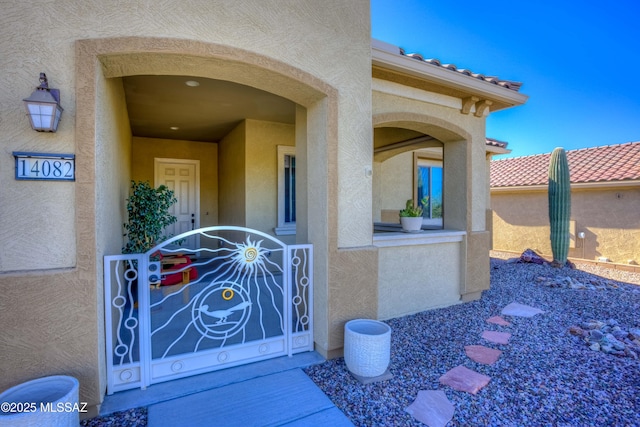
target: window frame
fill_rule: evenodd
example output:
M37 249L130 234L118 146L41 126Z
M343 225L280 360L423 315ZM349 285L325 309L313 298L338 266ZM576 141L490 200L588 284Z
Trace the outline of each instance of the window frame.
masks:
M445 196L444 191L444 181L445 177L444 170L444 161L442 158L428 157L423 154L418 153L414 153L413 184L413 199L415 204L419 203L418 196L418 184L419 168L420 166L427 167L438 167L442 169L442 201L443 209L441 218L423 218L423 225L432 229L444 229L444 218L445 214L444 209L444 200ZM429 185L431 186L432 182L430 181ZM431 212L428 213L431 217ZM429 191L431 192L431 187Z
M285 156L296 156L296 150L295 146L279 145L277 147L277 226L274 231L276 235L296 235L296 222L285 222Z

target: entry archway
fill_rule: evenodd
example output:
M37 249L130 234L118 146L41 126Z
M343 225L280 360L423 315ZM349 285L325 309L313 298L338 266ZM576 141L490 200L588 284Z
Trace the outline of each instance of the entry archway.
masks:
M469 175L467 161L471 153L470 141L472 136L465 130L454 124L435 117L409 112L397 112L374 115L373 120L374 129L388 128L411 131L410 135L415 135L415 144L400 144L396 147L390 146L390 150L381 152L375 160L381 162L391 157L405 152L427 147L442 147L444 207L444 228L454 230L466 231L468 222L467 213L467 194ZM408 167L413 168L413 160Z
M179 39L135 37L82 40L76 42L76 189L76 236L82 280L87 282L86 288L90 290L95 282L95 299L99 300L103 290L102 272L99 260L106 254L119 253L122 246L122 224L126 215L123 204L129 188L130 152L131 134L119 79L125 76L151 74L196 76L230 81L259 88L289 99L298 105L296 116L297 169L302 176L297 218L304 226L299 228L298 241L313 243L315 247L316 307L316 336L325 341L328 334L327 284L329 248L337 242L336 227L328 227L327 223L337 220L336 206L326 203L327 197L335 197L337 190L328 176L334 175L337 167L337 112L338 98L336 89L303 70L257 53L218 44ZM97 336L98 355L104 354L104 336ZM102 335L103 312L97 312L95 320ZM306 192L306 182L313 182L315 192ZM309 212L323 221L307 221Z

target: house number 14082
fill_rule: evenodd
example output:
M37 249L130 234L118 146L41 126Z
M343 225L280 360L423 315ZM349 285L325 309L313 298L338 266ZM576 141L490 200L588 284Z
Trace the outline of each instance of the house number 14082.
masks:
M49 180L75 180L75 156L71 155L51 155L32 153L14 153L16 160L16 179Z

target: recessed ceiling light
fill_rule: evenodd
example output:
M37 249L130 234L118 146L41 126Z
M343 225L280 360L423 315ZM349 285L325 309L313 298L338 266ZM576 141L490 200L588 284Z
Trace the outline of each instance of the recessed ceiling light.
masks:
M170 129L173 130L179 130L179 127L175 126L171 126Z
M196 87L200 85L200 83L196 81L192 80L189 80L185 82L186 85L192 87Z

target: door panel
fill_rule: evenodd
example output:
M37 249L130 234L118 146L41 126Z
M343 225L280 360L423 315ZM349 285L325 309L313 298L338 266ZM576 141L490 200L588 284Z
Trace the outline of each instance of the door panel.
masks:
M167 236L175 236L195 229L199 227L199 160L168 159L155 159L155 183L156 187L163 184L173 191L178 202L172 206L170 210L171 214L177 217L177 222L167 227L165 232ZM192 236L179 244L183 247L191 249L195 249L198 245L197 236Z

